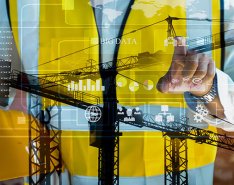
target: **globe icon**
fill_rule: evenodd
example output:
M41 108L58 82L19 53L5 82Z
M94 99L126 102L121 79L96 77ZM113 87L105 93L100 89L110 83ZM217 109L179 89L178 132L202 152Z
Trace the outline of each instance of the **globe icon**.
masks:
M89 106L85 111L85 117L87 120L88 121L94 123L92 122L96 122L99 121L102 115L101 109L99 107L95 106Z

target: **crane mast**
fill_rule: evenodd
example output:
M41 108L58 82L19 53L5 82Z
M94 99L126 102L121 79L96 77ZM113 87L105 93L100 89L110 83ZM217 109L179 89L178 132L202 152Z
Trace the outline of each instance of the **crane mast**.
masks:
M144 53L137 56L131 56L116 60L116 65L113 65L113 61L93 65L94 61L90 59L92 65L82 68L74 70L51 74L36 75L31 75L15 70L11 71L6 78L1 78L9 89L10 87L25 91L30 93L28 110L29 115L29 168L30 172L29 183L33 185L41 184L46 185L51 185L51 176L55 171L61 184L60 174L62 169L60 148L61 126L61 112L60 103L64 103L84 110L93 105L99 107L103 114L103 118L98 123L90 124L90 133L96 137L95 142L91 142L91 146L96 146L99 150L99 167L98 171L99 175L99 185L119 185L119 137L121 134L119 131L119 123L129 124L138 127L145 127L157 130L162 131L164 138L165 185L169 184L184 185L188 185L188 178L187 139L191 139L201 144L207 144L220 147L229 150L234 151L234 139L225 135L221 135L207 130L201 129L188 125L188 118L183 118L168 125L166 121L160 122L156 122L153 115L143 114L142 123L125 121L118 117L116 113L117 101L115 87L115 77L120 71L130 69L137 67L144 67L148 65L139 62L142 57L150 57L154 54ZM94 79L101 75L106 90L103 95L104 105L100 106L101 98L81 91L68 91L66 86L62 85L72 79L84 79L91 76ZM188 49L200 53L216 49L229 46L234 44L233 30L229 30L224 33L230 37L225 38L225 46L223 44L218 34L202 37L187 41L190 44ZM168 16L165 20L168 24L168 28L167 33L168 37L176 37L176 33L172 23L175 20L186 20L182 18L172 17ZM56 126L50 124L51 114L55 108L55 114L58 118ZM41 103L41 96L48 99L46 104ZM54 155L59 153L58 158Z

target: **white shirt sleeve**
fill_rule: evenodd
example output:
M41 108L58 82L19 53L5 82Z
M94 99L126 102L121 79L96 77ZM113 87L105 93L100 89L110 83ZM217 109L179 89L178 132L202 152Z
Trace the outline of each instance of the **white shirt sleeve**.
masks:
M217 74L218 90L218 94L222 105L224 109L224 113L226 117L226 120L232 123L233 123L233 131L234 129L234 83L230 77L225 73L217 69L216 74Z
M234 81L233 83L234 77L234 47L233 45L225 48L225 55L224 72L220 71L221 70L216 69L216 90L219 97L224 110L225 117L224 120L217 119L213 117L208 115L203 117L203 120L198 124L195 120L194 122L194 116L197 114L196 109L197 105L200 104L204 107L205 107L203 103L201 101L200 103L188 93L184 93L186 101L189 107L188 112L191 124L194 124L195 126L200 124L204 127L207 123L214 126L221 128L224 130L229 131L234 131ZM234 28L234 24L228 22L226 23L225 24L225 30L229 30L225 35L225 39L232 40L233 42L233 32ZM227 9L225 9L225 18L227 19L234 20L234 6L229 5Z
M217 78L217 85L218 95L221 103L224 109L224 113L225 117L223 120L213 118L213 117L208 116L205 120L212 125L221 128L226 131L234 131L234 83L232 79L225 73L218 69L216 70Z

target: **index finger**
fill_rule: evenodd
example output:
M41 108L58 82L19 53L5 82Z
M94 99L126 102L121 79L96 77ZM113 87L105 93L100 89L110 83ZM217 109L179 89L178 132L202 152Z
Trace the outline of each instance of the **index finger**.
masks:
M187 49L185 45L184 44L185 38L181 37L175 37L176 42L176 46L174 48L174 53L172 61L170 68L172 78L176 78L175 79L179 77L179 75L183 69L185 61L185 58L187 53Z
M186 56L187 52L187 48L185 44L183 43L186 43L186 39L183 37L176 37L174 38L176 43L176 44L174 48L174 56L177 55L181 55Z

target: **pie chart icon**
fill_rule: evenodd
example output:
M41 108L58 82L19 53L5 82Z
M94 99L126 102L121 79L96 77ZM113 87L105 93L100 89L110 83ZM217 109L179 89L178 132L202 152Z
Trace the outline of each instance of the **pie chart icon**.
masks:
M126 78L122 77L118 77L120 78L117 78L116 83L118 87L123 87L127 85L127 81Z
M129 87L130 91L134 92L138 91L139 88L139 84L136 82L131 82L129 85Z
M145 80L143 84L144 84L144 88L147 90L152 90L154 86L154 85L153 81L149 80Z

